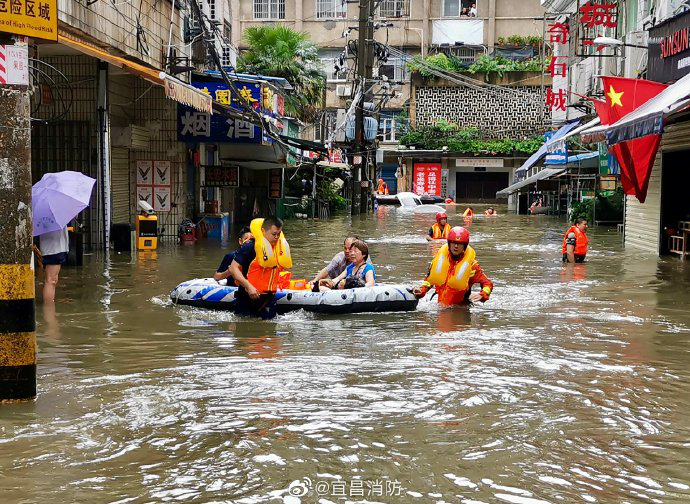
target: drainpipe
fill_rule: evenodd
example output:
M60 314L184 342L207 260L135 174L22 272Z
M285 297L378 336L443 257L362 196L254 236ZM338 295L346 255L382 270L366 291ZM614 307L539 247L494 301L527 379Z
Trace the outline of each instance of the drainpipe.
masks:
M109 249L111 218L111 195L110 184L111 178L109 126L108 99L108 63L104 62L99 62L98 67L98 117L99 121L98 136L98 149L102 212L102 218L103 232L102 236L103 242L102 247L106 254Z

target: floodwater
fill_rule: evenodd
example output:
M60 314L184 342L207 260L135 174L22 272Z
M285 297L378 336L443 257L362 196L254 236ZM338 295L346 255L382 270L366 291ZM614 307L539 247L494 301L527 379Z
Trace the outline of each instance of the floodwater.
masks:
M0 406L0 493L2 502L336 502L340 501L504 503L581 502L689 502L690 494L690 262L646 256L624 249L615 228L591 228L589 263L566 267L559 262L564 221L544 216L502 215L496 218L477 217L470 229L479 260L496 287L490 301L484 305L440 311L434 302L423 301L416 312L399 314L317 315L295 312L268 323L170 304L167 294L180 281L213 273L225 250L212 242L190 246L166 245L153 254L113 255L107 270L101 257L89 256L83 268L63 270L55 313L38 305L39 395L35 402ZM295 277L313 275L338 250L345 234L353 231L368 239L380 281L414 284L422 278L434 250L422 237L433 217L382 206L374 216L325 222L289 221L285 228L296 262ZM451 212L451 224L462 220Z

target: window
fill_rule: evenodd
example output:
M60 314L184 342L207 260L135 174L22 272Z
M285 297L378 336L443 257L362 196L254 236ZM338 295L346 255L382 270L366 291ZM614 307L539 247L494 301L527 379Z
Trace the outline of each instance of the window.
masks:
M382 0L380 6L379 15L383 18L396 18L409 16L410 0Z
M316 0L317 11L316 15L317 19L343 19L347 17L347 4L345 0Z
M401 116L399 111L391 111L385 112L385 111L380 114L379 132L382 142L387 143L396 143L407 130L407 120Z
M476 17L477 13L476 0L443 0L443 17L454 17L463 16Z
M209 17L212 21L217 19L216 0L208 0L209 8Z
M380 77L385 75L389 81L400 82L408 82L410 79L410 72L405 62L399 58L388 58L388 60L379 67L378 76Z
M327 74L327 81L332 82L344 81L347 77L347 71L341 68L337 73L335 69L336 65L340 65L340 58L342 54L342 50L321 50L319 54L322 70Z
M336 129L337 114L337 110L325 110L319 123L315 124L314 131L314 141L319 142L324 142L329 139L329 135Z
M285 19L285 0L254 0L253 8L254 12L254 19Z

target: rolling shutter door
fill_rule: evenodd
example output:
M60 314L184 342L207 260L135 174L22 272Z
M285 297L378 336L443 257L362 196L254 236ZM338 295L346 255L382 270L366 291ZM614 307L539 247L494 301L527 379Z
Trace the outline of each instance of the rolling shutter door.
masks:
M130 175L129 150L124 148L112 148L111 153L111 187L112 209L112 223L117 224L130 223Z
M678 150L690 149L690 121L667 126L662 137L661 148L657 155L650 178L647 198L642 205L634 196L626 195L625 230L625 246L643 250L658 255L660 251L661 215L661 186L662 164L662 153Z

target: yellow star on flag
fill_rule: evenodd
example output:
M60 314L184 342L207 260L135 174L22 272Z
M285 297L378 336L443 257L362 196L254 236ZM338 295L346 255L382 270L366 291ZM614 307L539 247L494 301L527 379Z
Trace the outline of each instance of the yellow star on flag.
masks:
M613 87L614 86L610 85L610 89L608 94L607 95L609 98L611 102L611 106L613 107L616 105L623 107L623 105L621 99L624 93L624 92L617 93Z

